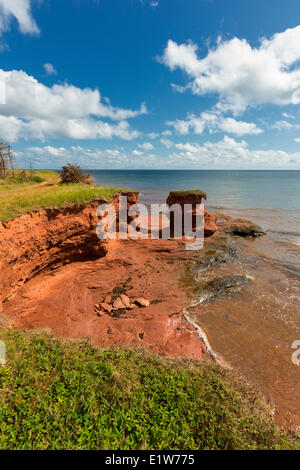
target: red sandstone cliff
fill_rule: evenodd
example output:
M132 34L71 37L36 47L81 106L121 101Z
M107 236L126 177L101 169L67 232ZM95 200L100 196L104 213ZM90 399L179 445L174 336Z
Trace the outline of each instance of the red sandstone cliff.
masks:
M139 345L170 356L201 358L205 353L205 348L200 340L194 327L187 322L182 313L189 300L185 292L178 288L178 272L175 259L186 249L181 241L169 240L115 240L101 241L97 238L96 229L99 220L96 214L97 207L106 201L94 201L90 203L29 213L8 222L0 224L0 295L4 314L9 320L10 327L25 328L49 328L60 336L77 338L89 336L94 344L104 347L115 345ZM126 292L129 296L143 297L151 301L150 307L143 309L137 306L117 318L107 314L98 316L93 305L103 301L105 296L123 287L127 279ZM128 205L138 202L138 193L127 193ZM118 198L113 202L118 210Z
M17 218L7 222L0 222L0 300L4 301L12 295L26 282L38 274L57 267L77 261L85 261L99 259L107 253L107 243L99 240L96 234L96 229L99 219L96 215L97 207L108 201L99 200L84 204L78 204L56 209L46 209L27 213ZM127 192L128 205L138 203L138 192ZM118 195L113 202L118 210Z
M181 261L190 257L182 240L99 240L96 234L96 227L99 221L96 212L99 205L106 202L100 200L84 204L29 213L5 223L0 223L0 299L4 315L8 320L11 327L24 328L49 328L60 336L77 338L89 337L94 344L104 347L115 345L140 345L166 355L199 358L205 354L205 348L198 336L197 330L187 322L182 312L191 301L186 291L179 283L182 270ZM131 299L142 297L150 301L149 307L143 309L136 305L130 310L122 312L117 316L96 312L94 307L108 295L114 295L119 292L126 293ZM224 217L219 223L215 215L205 211L205 237L215 236L219 225L225 233L253 235L258 229L247 221L237 221ZM138 192L126 193L129 206L138 202ZM118 197L112 202L118 211Z

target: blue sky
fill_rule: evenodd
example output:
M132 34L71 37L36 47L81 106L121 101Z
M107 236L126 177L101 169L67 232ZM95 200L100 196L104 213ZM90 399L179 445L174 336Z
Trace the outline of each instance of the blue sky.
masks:
M271 169L300 169L300 5L298 0L281 0L6 0L0 1L0 138L11 143L16 152L16 166L26 167L31 163L36 168L58 168L66 162L77 162L85 168Z

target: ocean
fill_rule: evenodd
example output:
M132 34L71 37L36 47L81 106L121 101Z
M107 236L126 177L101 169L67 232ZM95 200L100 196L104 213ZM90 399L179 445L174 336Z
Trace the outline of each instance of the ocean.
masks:
M248 218L255 222L275 238L300 246L300 171L230 171L222 170L218 171L210 170L87 170L93 175L95 184L106 186L114 186L133 189L140 191L140 201L144 203L165 202L170 190L197 189L205 190L208 196L207 209L216 210L237 217L243 217Z
M228 215L249 219L262 227L268 233L264 243L257 243L257 251L283 270L293 274L300 279L300 171L296 170L286 171L259 171L195 170L86 170L94 176L95 185L112 186L140 190L140 202L147 204L165 202L169 192L173 190L200 189L206 191L208 198L206 205L208 210L222 212Z
M283 423L300 428L300 419L299 368L291 360L293 342L300 339L300 171L251 171L163 170L90 170L97 185L122 187L140 191L140 201L146 204L164 202L170 190L197 189L205 190L208 196L207 205L208 210L216 211L236 217L246 218L258 224L267 232L265 236L255 240L239 239L235 240L243 253L242 259L235 263L214 268L211 272L199 272L199 279L208 279L212 277L236 274L248 276L249 286L240 295L222 299L212 303L198 305L199 309L194 311L194 319L206 333L213 349L219 354L235 369L275 404Z

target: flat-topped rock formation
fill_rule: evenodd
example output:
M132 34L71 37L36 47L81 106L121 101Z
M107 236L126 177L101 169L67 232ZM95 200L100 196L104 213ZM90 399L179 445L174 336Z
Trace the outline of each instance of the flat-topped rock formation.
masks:
M191 206L192 228L195 231L197 227L196 216L196 206L201 204L203 200L207 200L207 196L206 192L199 190L190 190L188 191L174 191L170 192L167 201L168 206L171 207L176 204L180 206L182 210L182 230L184 233L184 210L189 206ZM209 213L204 207L204 237L207 238L212 236L219 230L215 222L215 216L213 213ZM171 213L171 232L174 233L174 217Z
M98 240L96 229L99 219L96 214L99 204L107 202L98 200L89 203L54 209L46 209L26 214L0 225L0 297L3 313L12 328L51 328L57 335L76 338L89 337L94 344L103 347L114 345L140 345L162 354L199 359L206 355L206 348L199 336L196 328L188 322L183 313L185 307L191 302L190 295L179 283L184 263L193 257L195 252L188 252L182 239L153 240L149 238L142 240ZM219 226L215 214L205 211L205 243L217 237L220 230L228 237L225 232L238 233L239 222L225 217ZM198 192L170 193L167 203L198 203L207 195L199 190ZM138 192L127 192L127 209L138 202ZM131 299L130 308L122 308L121 295ZM132 299L146 299L147 307L141 309L141 303ZM113 202L118 216L119 200L117 196ZM101 306L109 296L111 300L107 304L110 308ZM129 217L127 223L131 223L134 217ZM242 227L247 225L243 220Z

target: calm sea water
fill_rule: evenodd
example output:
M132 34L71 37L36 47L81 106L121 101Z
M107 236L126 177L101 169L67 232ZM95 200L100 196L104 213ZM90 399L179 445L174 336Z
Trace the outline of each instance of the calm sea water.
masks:
M213 209L223 211L231 215L249 217L271 233L276 233L280 236L285 237L296 244L300 244L300 171L218 171L196 170L89 170L93 175L96 184L107 186L114 186L139 190L141 202L164 202L170 190L193 189L201 189L207 192L208 196L207 207Z
M208 196L207 208L221 212L237 217L244 217L258 224L268 233L267 237L270 241L270 245L265 243L261 255L265 255L281 266L285 266L300 277L300 171L213 171L205 170L88 170L93 176L96 185L111 186L140 190L140 202L147 204L165 201L170 190L197 189L205 190Z
M129 171L92 171L96 184L136 189L140 191L140 201L146 203L165 201L170 190L199 189L206 191L208 196L207 208L237 217L243 217L255 222L267 231L267 235L255 240L236 240L244 254L244 261L218 267L217 274L214 268L211 273L201 273L200 277L209 276L238 274L247 275L251 281L248 288L240 295L202 306L194 317L195 321L206 331L214 349L230 364L274 402L282 415L289 422L300 425L299 369L291 362L291 343L300 336L300 171Z

